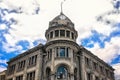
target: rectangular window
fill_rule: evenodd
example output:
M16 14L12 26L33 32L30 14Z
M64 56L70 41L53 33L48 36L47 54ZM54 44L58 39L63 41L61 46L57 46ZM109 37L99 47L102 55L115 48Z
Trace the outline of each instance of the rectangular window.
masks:
M91 80L91 74L89 73L87 73L87 80Z
M100 66L100 72L103 73L103 68L104 67Z
M0 80L5 80L5 75L0 75Z
M48 35L48 40L49 38L49 33Z
M99 79L96 75L95 80L99 80Z
M56 57L60 56L59 55L59 50L60 49L56 48Z
M65 57L65 48L60 48L60 57Z
M71 33L72 39L74 39L74 33Z
M16 80L23 80L23 75L19 76L18 77L17 75Z
M12 77L11 79L7 79L9 80L13 80Z
M70 31L66 31L66 37L70 37Z
M95 62L93 62L94 70L97 70L97 63Z
M53 38L53 32L50 32L50 38Z
M37 61L37 55L35 55L29 58L29 63L28 67L34 65L36 65Z
M10 66L9 65L8 71L9 76L10 74L14 73L16 65L15 64Z
M55 37L59 37L59 30L55 30Z
M60 36L63 37L65 36L65 30L60 30Z
M68 57L69 52L69 48L66 48L66 57Z
M85 57L85 62L87 67L90 67L90 62L89 58Z
M35 71L32 72L28 73L27 74L27 80L35 80Z
M21 61L18 63L18 71L24 69L25 65L25 60Z

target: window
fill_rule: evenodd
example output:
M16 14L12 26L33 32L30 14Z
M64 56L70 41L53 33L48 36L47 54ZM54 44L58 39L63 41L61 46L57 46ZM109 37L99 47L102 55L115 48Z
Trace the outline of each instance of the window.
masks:
M60 57L65 57L65 48L60 48Z
M77 68L75 68L74 71L74 80L77 80Z
M74 39L74 33L73 32L71 33L72 39Z
M50 32L50 38L53 38L53 32Z
M35 80L35 71L32 72L28 73L27 74L27 80Z
M56 57L69 57L69 49L71 48L65 47L59 47L55 48L56 50Z
M65 36L65 30L60 30L60 36L63 37Z
M11 79L7 79L9 80L13 80L12 77Z
M55 37L59 37L59 30L55 30Z
M25 65L25 60L21 61L18 63L18 71L24 69Z
M5 80L5 75L0 75L0 80Z
M18 77L17 75L16 80L23 80L23 75L19 76Z
M48 35L48 40L49 38L49 33Z
M10 74L14 73L16 65L15 64L10 66L9 66L8 70L8 74Z
M95 80L99 80L99 79L96 75Z
M90 67L90 62L89 58L85 57L85 62L87 67Z
M46 74L47 80L51 80L51 69L49 68L46 69Z
M34 65L36 65L37 59L37 55L35 55L29 58L29 66L27 67Z
M63 66L59 66L61 67L58 67L57 72L57 79L66 79L68 74L68 73L67 69Z
M66 37L70 37L70 31L66 31Z
M87 80L93 80L91 78L91 74L89 73L87 73Z
M98 63L94 62L93 63L94 70L97 70L97 64Z
M66 57L68 57L69 49L70 48L66 48Z
M60 49L56 48L56 57L60 56L59 55L59 50Z
M103 75L104 71L103 73L103 68L104 67L100 66L100 71Z

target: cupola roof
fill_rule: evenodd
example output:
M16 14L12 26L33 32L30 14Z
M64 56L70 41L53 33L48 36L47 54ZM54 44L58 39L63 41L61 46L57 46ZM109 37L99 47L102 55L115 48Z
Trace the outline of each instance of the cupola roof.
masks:
M53 26L63 25L68 26L72 28L74 27L74 25L70 19L65 15L61 12L58 16L57 16L51 21L50 22L49 28L50 27L55 27Z

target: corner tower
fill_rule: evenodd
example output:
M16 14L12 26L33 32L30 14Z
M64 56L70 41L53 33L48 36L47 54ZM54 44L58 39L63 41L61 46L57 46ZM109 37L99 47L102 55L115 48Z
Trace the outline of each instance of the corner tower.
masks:
M73 56L79 51L79 46L76 42L76 40L78 36L77 31L75 30L73 22L66 16L61 12L60 15L59 15L56 17L51 21L50 20L49 27L46 31L45 36L47 40L47 42L45 46L45 50L47 54L46 54L47 56L45 58L44 77L45 80L75 80L77 72L77 64L74 60Z

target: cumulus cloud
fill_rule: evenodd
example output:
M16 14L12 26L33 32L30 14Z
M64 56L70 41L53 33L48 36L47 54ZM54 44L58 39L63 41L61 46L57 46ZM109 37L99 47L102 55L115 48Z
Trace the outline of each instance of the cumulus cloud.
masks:
M120 40L120 38L119 37L115 37L113 38L112 38L110 42L106 42L105 45L105 47L104 48L100 48L100 46L96 43L93 48L89 48L91 49L88 48L88 49L94 53L96 55L106 62L108 63L112 63L110 62L117 57L119 54L120 56L120 45L118 45Z

